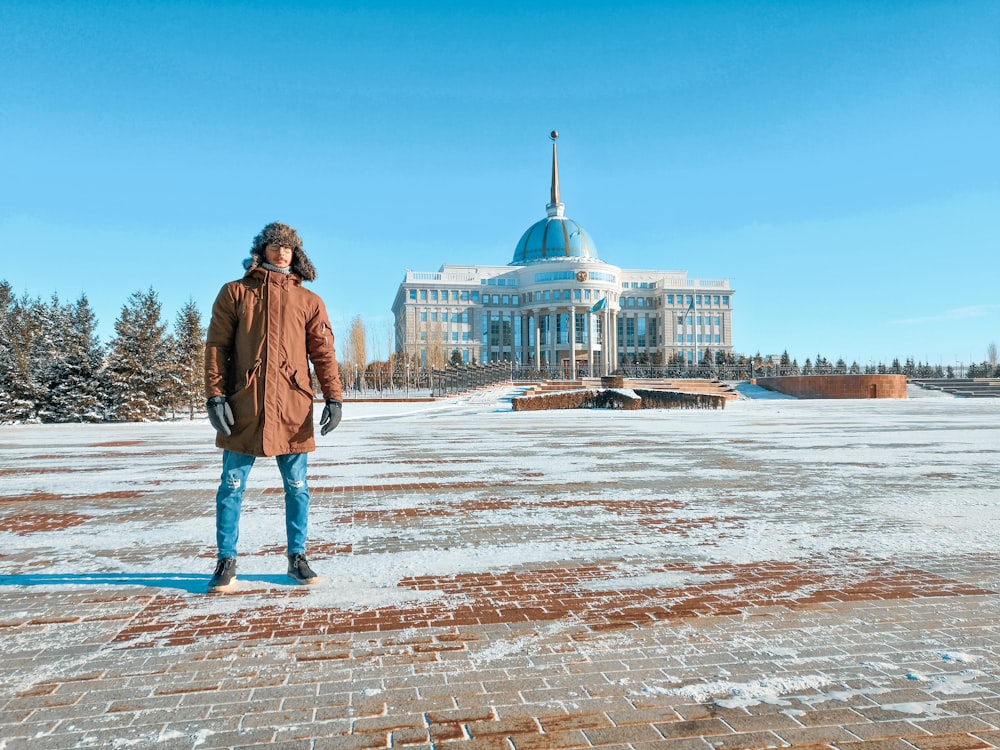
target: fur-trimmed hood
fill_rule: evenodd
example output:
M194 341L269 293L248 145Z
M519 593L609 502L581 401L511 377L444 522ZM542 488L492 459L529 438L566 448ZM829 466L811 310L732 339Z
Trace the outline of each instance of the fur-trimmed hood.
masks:
M263 228L259 234L254 238L250 251L250 257L243 261L244 268L250 273L266 262L265 249L268 244L277 243L291 247L293 251L291 270L298 275L305 281L313 281L316 277L316 270L303 250L301 239L295 229L279 222L272 222Z

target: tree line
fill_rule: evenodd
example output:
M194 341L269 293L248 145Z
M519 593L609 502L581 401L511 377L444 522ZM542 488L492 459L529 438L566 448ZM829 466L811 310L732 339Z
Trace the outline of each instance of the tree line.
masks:
M203 411L203 374L205 331L200 313L192 300L183 306L170 327L162 319L162 306L153 288L130 295L114 325L115 335L105 344L96 335L97 319L85 294L74 302L65 303L55 295L47 301L25 295L15 296L9 283L0 280L0 423L25 422L101 422L150 421L185 415L191 417Z
M204 349L207 332L200 311L192 300L182 306L171 325L163 319L162 303L153 288L131 294L114 324L114 336L103 343L96 334L98 320L85 294L73 302L64 302L56 295L47 301L24 294L17 296L8 282L0 279L0 424L19 423L104 422L156 421L173 418L201 416L204 412ZM385 361L368 362L365 326L360 316L352 319L340 358L345 388L357 390L429 388L428 376L413 362L391 353Z
M67 304L54 295L48 302L25 294L16 297L9 283L0 279L0 423L45 422L106 422L151 421L203 414L203 367L206 330L198 307L191 300L179 310L171 325L163 320L162 306L153 288L131 294L114 324L114 336L105 343L96 335L97 319L85 294ZM902 374L912 378L1000 377L996 344L990 343L985 360L958 374L952 366L931 365L911 360L849 365L842 358L832 362L822 355L806 359L802 366L786 352L777 357L706 351L699 364L692 368L680 359L661 362L643 355L626 359L619 369L633 375L648 371L651 377L665 369L696 370L701 376L738 379L763 375L830 374ZM441 350L438 363L423 369L415 357L407 358L390 350L384 360L368 361L367 332L360 315L350 321L340 357L343 382L348 392L430 388L431 371L462 363L457 350L446 360L447 351Z

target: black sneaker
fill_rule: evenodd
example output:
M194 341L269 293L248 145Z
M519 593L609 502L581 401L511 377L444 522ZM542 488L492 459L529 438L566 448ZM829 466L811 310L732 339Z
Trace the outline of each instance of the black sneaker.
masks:
M319 582L319 577L310 566L304 554L297 553L288 555L288 568L287 575L300 584L313 584Z
M236 558L223 558L218 560L214 573L209 583L208 592L214 592L225 591L229 589L236 578Z

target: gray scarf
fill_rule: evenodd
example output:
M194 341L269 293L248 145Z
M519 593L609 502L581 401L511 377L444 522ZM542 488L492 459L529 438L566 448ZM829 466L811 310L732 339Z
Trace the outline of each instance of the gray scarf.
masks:
M279 273L287 275L292 273L291 267L282 268L276 267L264 261L260 266L270 271Z

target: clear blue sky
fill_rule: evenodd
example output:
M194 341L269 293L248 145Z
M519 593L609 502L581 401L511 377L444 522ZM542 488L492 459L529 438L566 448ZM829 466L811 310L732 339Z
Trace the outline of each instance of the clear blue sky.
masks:
M297 226L319 275L312 287L325 298L336 329L361 314L373 337L369 355L388 354L392 301L405 270L435 271L444 263L507 264L523 230L542 217L548 197L550 130L559 129L561 191L567 214L587 229L604 260L625 268L685 269L693 277L730 278L734 288L734 336L737 352L853 360L983 361L989 342L1000 342L1000 2L743 2L505 3L27 2L7 0L0 5L0 231L6 263L1 275L20 293L73 301L86 292L98 315L104 341L131 292L155 288L169 321L192 298L206 315L221 284L238 276L253 234L273 219Z

